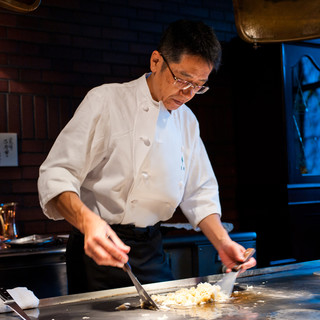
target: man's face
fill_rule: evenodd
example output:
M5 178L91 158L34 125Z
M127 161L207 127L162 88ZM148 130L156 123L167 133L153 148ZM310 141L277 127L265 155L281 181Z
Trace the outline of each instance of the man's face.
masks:
M162 56L158 51L153 51L151 58L150 63L152 74L148 79L148 83L153 99L157 101L162 101L164 105L169 111L178 109L183 104L187 102L193 98L195 94L194 90L191 87L185 90L183 90L175 85L175 80L173 76L182 80L190 82L195 86L200 86L205 84L213 68L214 67L198 56L188 55L186 54L182 55L179 63L170 62L166 63Z

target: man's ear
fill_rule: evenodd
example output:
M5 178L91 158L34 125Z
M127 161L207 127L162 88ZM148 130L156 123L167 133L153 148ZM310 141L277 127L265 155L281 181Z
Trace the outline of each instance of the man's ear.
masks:
M162 67L161 60L162 58L160 52L156 50L152 52L150 59L150 70L154 73L160 70L161 65Z

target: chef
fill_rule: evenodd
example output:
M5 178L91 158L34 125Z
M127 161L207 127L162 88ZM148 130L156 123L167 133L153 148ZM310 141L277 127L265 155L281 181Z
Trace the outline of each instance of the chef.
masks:
M66 219L73 227L67 246L67 266L69 293L75 293L107 289L132 285L128 276L121 268L128 261L138 279L143 283L174 280L163 250L160 228L160 223L171 218L178 205L193 227L199 227L217 249L223 263L229 268L242 261L245 248L230 239L220 220L221 213L217 182L201 138L198 121L186 104L197 94L204 94L208 89L206 83L211 72L218 69L221 56L221 48L212 28L199 21L180 20L172 23L164 33L157 49L151 53L150 72L135 80L125 83L104 84L89 91L72 118L57 138L47 158L41 166L38 184L40 203L44 213L51 219ZM252 258L242 266L244 270L256 264Z

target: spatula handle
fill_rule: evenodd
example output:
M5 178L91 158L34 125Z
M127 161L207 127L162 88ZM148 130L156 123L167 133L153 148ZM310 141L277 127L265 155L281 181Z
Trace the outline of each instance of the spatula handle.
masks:
M239 271L243 263L247 262L254 254L256 250L253 248L249 248L244 252L244 256L245 260L240 264L232 268L234 269L231 270L235 271Z

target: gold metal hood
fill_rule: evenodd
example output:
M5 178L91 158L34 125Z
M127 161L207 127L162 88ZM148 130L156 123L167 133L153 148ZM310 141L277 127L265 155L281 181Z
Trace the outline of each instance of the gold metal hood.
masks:
M280 42L302 40L320 38L320 0L233 0L234 13L236 26L239 36L248 43L257 43Z
M0 7L9 10L22 13L27 13L36 10L39 6L41 2L41 0L34 0L30 1L26 0L0 0Z

